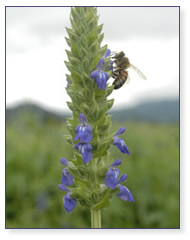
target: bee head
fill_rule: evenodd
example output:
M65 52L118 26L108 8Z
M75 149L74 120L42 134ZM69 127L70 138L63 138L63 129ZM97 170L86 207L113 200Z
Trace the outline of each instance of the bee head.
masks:
M124 57L125 55L126 54L122 51L121 51L117 53L116 53L114 57L112 58L120 59Z

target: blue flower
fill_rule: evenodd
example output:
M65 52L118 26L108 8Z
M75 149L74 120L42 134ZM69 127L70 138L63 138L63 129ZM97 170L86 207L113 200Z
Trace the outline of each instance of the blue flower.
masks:
M67 189L65 187L65 185L68 186L72 185L74 182L74 178L70 173L69 171L68 173L67 167L63 169L62 174L62 184L59 184L59 189L63 190ZM68 162L65 158L61 158L60 161L63 165L68 166Z
M81 153L85 164L87 164L91 161L92 157L92 146L88 143L84 143L78 142L75 146L76 150L77 148Z
M122 182L126 180L127 179L127 175L125 174L121 175L120 179L118 181L118 179L120 172L116 167L117 166L121 164L121 160L119 159L117 159L109 168L104 181L106 186L107 186L111 189L119 188L120 191L121 192L116 195L121 199L125 201L129 201L132 202L134 201L133 197L131 193L127 187L120 184Z
M68 192L64 197L63 201L64 205L65 208L68 213L70 213L75 207L77 203L77 200L74 198L70 197L71 192Z
M61 164L66 165L64 166L68 166L69 165L67 160L65 158L61 158L60 160Z
M69 186L73 184L74 182L74 178L70 173L69 171L68 173L67 167L63 169L62 172L62 179L61 182L63 183L58 185L59 189L65 191L70 191L65 187L68 186ZM61 158L63 159L60 159L60 161L63 165L68 166L68 162L65 158Z
M134 199L131 193L127 187L119 184L118 187L120 189L120 193L117 194L118 197L124 201L134 202Z
M97 65L97 69L90 74L90 77L95 80L95 81L98 86L99 91L101 89L105 90L106 88L106 84L109 77L108 73L104 72L104 67L105 63L104 59L100 59L100 60Z
M84 143L89 143L92 139L92 129L87 123L86 118L82 112L79 116L79 121L80 119L81 124L77 126L75 130L76 134L75 139L74 137L75 142L77 140L79 140Z
M123 127L121 127L114 136L113 140L113 144L123 153L125 153L129 155L130 154L128 149L123 139L122 139L117 136L125 132L125 128Z
M106 175L105 181L105 185L112 189L116 189L115 188L117 184L117 179L120 173L120 170L114 167L119 165L121 164L121 160L119 159L118 159L110 166Z
M65 186L71 186L74 182L74 177L67 171L67 167L63 169L62 174L62 184L59 184L58 186L60 190L64 191L68 192L67 193L64 197L63 201L64 205L65 208L68 213L73 210L77 203L77 200L73 198L70 197L71 191ZM69 165L67 160L64 158L60 159L60 161L63 165L67 166Z
M64 168L62 172L62 184L67 185L65 186L69 186L73 184L74 182L74 180L73 182L74 178L66 168Z

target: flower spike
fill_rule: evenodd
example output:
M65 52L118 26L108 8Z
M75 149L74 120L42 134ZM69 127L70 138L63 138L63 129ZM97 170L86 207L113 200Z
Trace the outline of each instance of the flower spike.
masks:
M98 16L96 7L71 7L70 27L66 29L68 36L65 38L69 49L66 49L67 58L65 64L69 73L65 77L67 86L65 89L70 99L67 104L72 113L71 117L67 118L66 125L68 133L64 138L70 146L71 159L68 162L65 158L61 158L60 161L63 167L59 189L65 193L63 199L64 207L68 213L72 211L78 203L82 206L89 208L92 215L92 228L100 228L100 210L109 206L112 198L114 194L118 194L118 197L125 201L132 201L132 196L126 187L121 185L127 179L127 175L120 173L119 167L121 164L121 159L112 159L110 146L114 145L123 153L130 154L124 140L119 136L125 132L124 126L113 134L111 128L112 124L110 110L114 102L113 95L114 87L107 82L111 76L116 80L116 78L122 78L121 68L123 64L122 62L124 53L120 53L116 54L107 47L107 44L101 45L104 35L102 31L103 24L98 25ZM63 147L62 151L67 151L67 146Z

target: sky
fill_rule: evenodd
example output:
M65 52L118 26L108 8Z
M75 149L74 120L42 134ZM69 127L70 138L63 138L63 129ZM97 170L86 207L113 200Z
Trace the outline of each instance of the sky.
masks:
M133 71L129 68L130 82L119 89L114 91L110 98L115 98L114 109L126 106L132 106L147 100L149 101L171 99L177 98L179 94L179 12L177 7L98 7L99 20L99 24L104 24L103 31L105 36L102 45L107 44L110 49L117 52L124 51L130 62L142 71L148 80L143 80ZM66 102L70 100L65 90L66 84L66 79L65 75L68 71L63 62L68 59L64 49L69 49L65 41L66 33L65 28L70 26L69 20L70 8L66 7L8 7L6 13L6 100L7 106L13 106L22 102L34 102L48 109L59 111L64 111L68 109ZM111 85L113 80L109 80Z

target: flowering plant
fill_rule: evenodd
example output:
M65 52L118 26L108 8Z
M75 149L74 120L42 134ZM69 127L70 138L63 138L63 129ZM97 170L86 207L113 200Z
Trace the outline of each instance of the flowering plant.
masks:
M112 108L114 100L108 100L107 97L113 92L113 86L109 86L108 82L113 70L113 63L110 58L110 51L106 45L101 48L101 43L105 34L101 33L103 25L98 25L97 9L93 7L76 7L71 9L71 15L70 19L72 28L66 28L67 32L69 36L66 40L70 48L67 52L68 59L65 63L70 73L66 75L67 79L67 85L66 90L72 101L66 103L72 112L72 118L67 120L67 127L70 135L65 136L66 141L73 147L73 159L66 160L63 157L60 162L65 166L62 172L62 184L59 185L59 189L65 192L64 201L64 207L68 213L74 209L77 203L89 208L91 212L92 228L101 228L101 209L109 206L112 198L115 193L121 200L128 201L134 201L132 194L126 186L119 184L127 179L127 175L124 174L118 179L120 172L117 167L122 163L120 159L114 160L111 155L110 150L111 143L118 148L123 154L129 154L129 151L123 139L117 137L125 132L125 128L121 127L116 133L111 133L111 116L108 111Z

